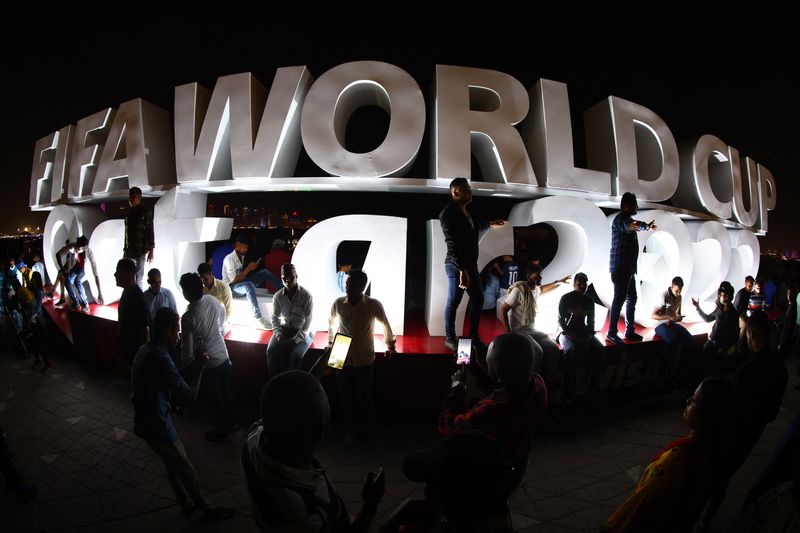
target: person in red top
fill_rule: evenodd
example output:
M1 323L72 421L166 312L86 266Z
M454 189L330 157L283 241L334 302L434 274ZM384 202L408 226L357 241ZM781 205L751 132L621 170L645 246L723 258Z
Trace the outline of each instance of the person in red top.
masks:
M495 338L489 346L486 358L488 374L494 387L492 391L469 409L466 401L467 395L474 393L465 385L467 374L462 369L453 374L451 393L444 399L438 423L439 434L443 436L466 431L479 430L498 440L511 456L514 467L514 487L519 482L525 470L534 428L542 420L548 404L547 390L543 378L532 372L533 356L531 345L526 338L516 334L504 334Z
M264 268L279 278L282 276L281 269L283 264L291 263L291 259L292 255L288 243L282 239L274 239L270 251L265 254L263 261ZM274 287L268 280L265 284L273 295L277 290L282 288L282 286Z

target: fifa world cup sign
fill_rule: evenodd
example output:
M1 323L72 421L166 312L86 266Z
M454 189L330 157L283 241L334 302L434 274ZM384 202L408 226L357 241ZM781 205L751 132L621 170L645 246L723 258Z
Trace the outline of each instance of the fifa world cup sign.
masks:
M452 177L470 177L472 156L479 162L484 180L472 182L475 195L519 198L503 225L481 235L479 268L498 255L513 253L513 227L547 222L558 234L558 252L543 274L545 281L584 271L605 305L611 305L612 289L608 267L611 218L602 208L617 210L623 192L635 193L643 210L637 218L656 221L658 231L639 234L639 321L647 326L654 303L676 274L684 277L686 294L710 301L722 279L739 284L745 275L757 273L760 249L756 236L767 233L768 212L776 207L777 187L769 170L710 133L676 142L667 125L653 110L611 95L584 112L587 169L575 166L567 85L544 78L528 89L510 75L493 70L437 65L428 105L417 83L402 68L382 62L362 61L337 65L315 80L305 66L278 68L269 91L249 73L220 77L212 91L194 82L176 87L173 114L138 98L80 119L36 141L29 194L31 210L51 210L45 229L45 259L48 270L55 272L55 253L66 239L86 234L99 263L103 294L109 302L120 292L113 285L113 269L124 248L122 220L108 219L94 204L127 197L128 187L139 186L148 196L160 196L155 208L156 262L166 286L174 288L178 277L205 259L204 243L231 237L232 219L205 217L206 196L215 193L312 190L323 191L371 191L389 196L396 191L441 195L444 206ZM329 302L336 296L336 247L344 240L372 241L364 268L371 276L371 293L383 302L394 330L403 333L406 243L409 237L405 218L345 213L319 223L302 236L293 257L301 280L317 301L314 327L324 330ZM431 335L442 335L446 285L443 263L444 241L437 219L428 223L426 319ZM384 141L366 154L347 151L344 140L348 122L359 107L380 106L390 118ZM555 326L554 310L561 293L551 290L541 302L536 327L546 331ZM430 146L429 177L407 176L427 133ZM312 178L294 176L301 148L326 175Z

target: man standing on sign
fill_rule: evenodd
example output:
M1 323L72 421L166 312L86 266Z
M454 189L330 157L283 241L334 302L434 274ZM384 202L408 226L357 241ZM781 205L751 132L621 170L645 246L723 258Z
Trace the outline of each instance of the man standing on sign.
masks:
M132 259L136 264L136 271L135 282L141 289L144 276L145 262L152 262L154 258L153 252L154 248L154 234L153 213L142 205L142 190L138 187L131 187L129 191L129 201L130 209L124 220L125 224L125 239L123 257Z
M617 214L612 223L612 235L609 267L614 288L614 295L610 311L610 318L607 341L617 344L624 344L623 340L617 335L619 317L623 303L626 302L626 328L625 339L635 341L641 341L642 337L636 333L634 327L635 307L637 299L635 273L636 275L639 246L636 232L643 231L656 230L657 226L652 221L647 223L633 219L638 209L638 205L636 197L633 193L627 192L622 195L620 208L621 212Z
M448 280L448 296L445 308L445 346L454 352L457 348L455 319L456 312L465 291L469 294L469 334L477 348L484 348L479 336L479 325L483 303L483 295L477 263L480 222L475 219L467 206L472 200L472 191L469 183L464 177L457 177L450 182L450 191L451 201L442 210L439 217L447 248L445 267ZM491 225L503 225L503 220L496 220Z

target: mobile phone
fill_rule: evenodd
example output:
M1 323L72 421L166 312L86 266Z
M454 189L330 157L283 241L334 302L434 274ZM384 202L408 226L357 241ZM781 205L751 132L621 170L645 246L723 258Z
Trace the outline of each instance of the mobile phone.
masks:
M460 365L465 365L470 364L471 361L472 343L471 339L467 338L462 338L458 340L456 363Z
M352 337L340 333L336 333L328 361L328 366L341 370L343 367L347 357L351 343Z

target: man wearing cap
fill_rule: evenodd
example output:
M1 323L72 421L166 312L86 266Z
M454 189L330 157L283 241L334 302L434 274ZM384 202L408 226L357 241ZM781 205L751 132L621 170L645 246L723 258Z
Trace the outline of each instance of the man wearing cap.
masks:
M138 187L131 187L129 191L129 201L130 209L124 220L125 224L125 237L123 257L133 259L137 268L135 282L143 289L142 282L144 275L145 262L153 262L154 235L153 213L142 205L142 190Z
M291 263L291 259L290 246L282 239L278 238L273 240L271 248L264 256L264 267L270 272L279 278L282 276L281 269L284 264ZM281 287L271 285L269 280L267 281L268 289L273 293Z
M739 337L739 313L732 302L734 294L733 286L727 281L723 281L718 288L717 298L715 302L716 307L712 313L705 313L701 308L698 299L692 298L692 302L701 318L707 322L715 322L703 348L701 361L693 366L698 379L716 373L720 357L727 353L731 347L735 346Z

